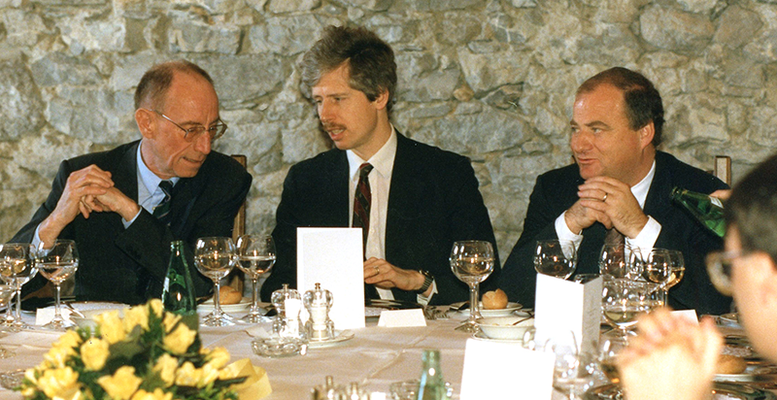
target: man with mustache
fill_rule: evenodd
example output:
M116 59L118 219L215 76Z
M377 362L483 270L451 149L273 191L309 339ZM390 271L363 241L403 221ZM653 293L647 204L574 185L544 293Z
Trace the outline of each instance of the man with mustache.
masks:
M602 72L584 82L577 91L573 108L570 143L575 163L539 176L530 199L522 234L505 264L499 285L511 299L530 307L534 305L536 277L532 259L537 240L550 239L572 240L579 246L577 273L599 273L598 256L607 235L615 235L621 243L646 249L654 247L681 250L686 266L685 275L681 282L670 290L668 304L679 309L695 309L700 313L720 313L729 311L731 298L720 295L712 286L704 268L704 254L722 247L722 240L704 228L670 198L671 189L678 187L708 194L727 187L720 180L655 148L660 144L664 118L661 97L651 82L639 73L617 67Z
M154 66L145 73L137 87L135 95L135 120L143 138L108 151L85 155L62 162L47 199L34 215L31 221L14 236L12 242L29 242L47 249L57 239L74 239L79 250L80 262L75 277L75 294L78 299L112 301L137 304L160 295L169 260L171 241L182 240L186 242L188 263L192 266L193 246L197 238L208 236L231 236L234 218L250 187L251 177L243 167L226 155L211 151L212 143L224 134L226 126L219 117L219 102L210 75L198 66L186 61L171 61ZM212 283L196 272L193 276L197 295L208 294ZM46 280L39 276L24 288L28 291L39 286Z
M389 117L394 97L397 78L393 50L373 33L365 28L326 27L323 37L305 54L302 64L302 80L311 90L321 124L336 148L294 165L289 171L276 217L277 223L273 234L277 248L277 261L272 273L262 288L262 297L266 299L285 282L296 287L296 227L343 227L358 226L363 228L365 248L364 277L368 297L444 304L467 299L468 289L452 274L448 258L454 241L469 239L495 241L488 213L478 190L478 182L467 158L408 139L394 128ZM365 198L369 199L369 208L363 206ZM495 278L485 284L495 284ZM492 276L498 275L498 267Z

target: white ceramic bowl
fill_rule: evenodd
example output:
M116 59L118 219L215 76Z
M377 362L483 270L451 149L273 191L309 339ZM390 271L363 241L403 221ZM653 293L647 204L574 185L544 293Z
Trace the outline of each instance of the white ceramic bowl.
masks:
M533 326L534 319L530 318L513 325L516 322L526 318L521 316L505 316L503 317L486 317L478 320L478 325L485 336L495 339L521 340L527 329Z

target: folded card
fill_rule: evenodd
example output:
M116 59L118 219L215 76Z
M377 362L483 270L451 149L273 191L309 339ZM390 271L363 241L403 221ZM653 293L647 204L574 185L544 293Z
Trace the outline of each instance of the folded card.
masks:
M597 278L584 283L573 282L538 273L535 299L535 325L538 339L550 338L556 335L563 335L570 331L574 333L579 348L584 351L595 352L598 347L599 332L601 319L602 289L602 277Z

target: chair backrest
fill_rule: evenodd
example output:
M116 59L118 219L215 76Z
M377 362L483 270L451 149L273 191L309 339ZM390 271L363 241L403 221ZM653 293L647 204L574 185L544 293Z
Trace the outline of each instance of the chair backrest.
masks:
M235 217L233 229L233 240L236 241L238 237L245 234L246 228L246 201L244 201ZM244 168L247 167L247 156L240 154L234 154L230 156L240 163Z
M732 182L731 171L731 159L729 156L715 155L714 167L712 173L721 180L728 185L731 186Z

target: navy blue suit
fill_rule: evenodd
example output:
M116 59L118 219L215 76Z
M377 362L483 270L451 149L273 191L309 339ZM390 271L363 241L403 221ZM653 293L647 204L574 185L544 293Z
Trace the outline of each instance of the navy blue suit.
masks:
M80 262L75 278L75 294L78 299L116 301L131 304L139 304L152 297L159 297L169 258L170 241L181 240L186 241L189 266L194 270L192 249L197 238L208 236L231 236L234 218L250 187L251 177L240 164L223 154L211 151L195 177L180 179L173 189L171 197L170 226L165 225L144 209L126 230L119 214L111 212L93 212L87 220L80 214L60 233L59 238L75 240L79 250ZM36 228L55 208L64 188L70 173L94 164L103 170L111 172L115 187L127 196L137 201L137 151L139 140L105 152L84 155L62 162L47 200L36 212L31 221L16 234L12 241L31 242ZM205 295L211 290L212 282L197 273L193 273L197 295ZM41 284L42 277L38 276L25 287L28 291Z
M495 242L493 231L470 161L465 157L417 142L398 134L397 149L389 192L385 242L386 260L401 269L428 270L435 277L438 293L431 300L431 304L447 304L468 299L468 288L452 274L448 258L454 241L470 239ZM286 178L281 201L276 214L277 223L273 235L277 248L277 259L274 269L262 289L262 298L266 299L285 282L296 287L296 227L349 227L349 169L345 151L334 149L292 166ZM416 302L416 293L393 289L394 299ZM483 285L484 290L495 288L499 267Z
M656 171L645 202L644 212L660 223L662 228L654 247L682 250L686 266L685 275L681 282L669 291L669 305L677 309L696 309L699 314L721 314L729 311L731 299L718 293L711 283L707 274L704 259L708 252L722 248L722 240L695 221L682 207L672 202L670 194L673 187L685 188L696 192L707 193L727 188L724 183L710 174L681 162L667 153L656 152ZM534 306L536 275L532 260L532 253L537 240L557 238L553 221L578 200L577 187L584 182L580 176L578 166L574 164L550 171L538 177L532 194L524 223L523 233L505 263L499 285L507 293L510 300L520 302L527 306ZM578 252L578 265L576 273L598 273L598 256L602 246L606 230L602 224L596 223L581 232L584 237Z

